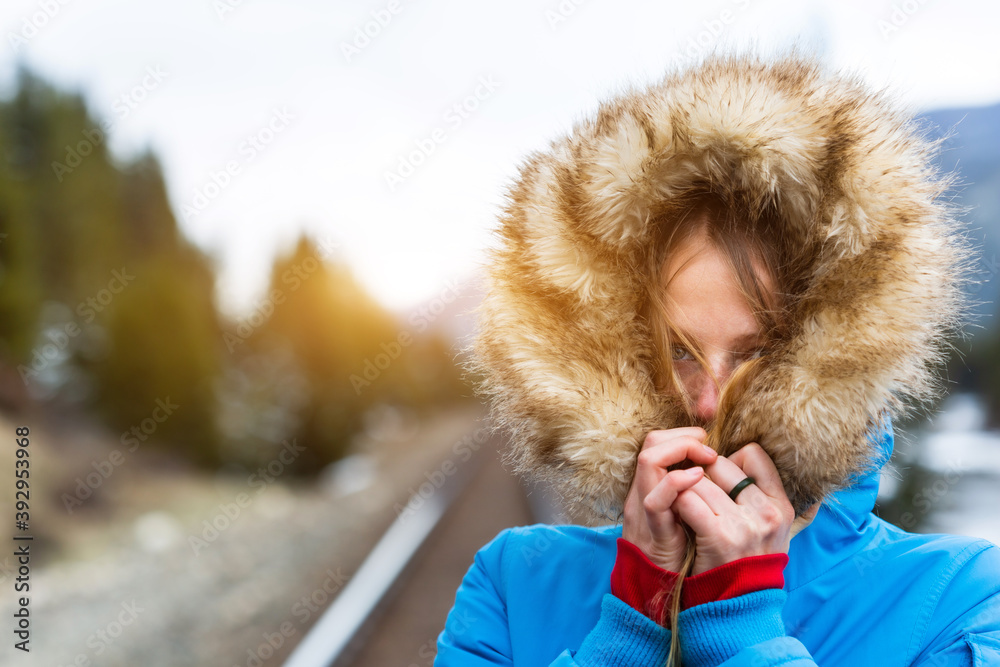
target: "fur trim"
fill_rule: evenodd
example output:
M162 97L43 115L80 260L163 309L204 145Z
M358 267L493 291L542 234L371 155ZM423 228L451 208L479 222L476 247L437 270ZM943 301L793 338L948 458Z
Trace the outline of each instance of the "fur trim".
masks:
M672 74L648 89L629 92L603 104L595 117L526 160L500 219L498 247L491 250L471 365L491 406L494 425L510 432L506 461L518 472L554 483L569 506L591 518L619 519L645 434L650 430L688 425L682 413L653 388L651 331L639 315L640 297L652 277L644 274L656 213L697 181L750 193L752 203L775 203L787 232L809 253L802 278L805 288L794 305L795 334L772 352L713 436L722 455L755 440L772 456L797 514L872 469L876 449L867 434L887 415L898 416L911 400L924 401L936 393L934 369L963 312L962 285L970 256L952 209L939 198L951 183L930 167L937 144L923 139L908 116L853 77L831 74L810 58L793 55L769 63L755 56L714 57L693 70Z

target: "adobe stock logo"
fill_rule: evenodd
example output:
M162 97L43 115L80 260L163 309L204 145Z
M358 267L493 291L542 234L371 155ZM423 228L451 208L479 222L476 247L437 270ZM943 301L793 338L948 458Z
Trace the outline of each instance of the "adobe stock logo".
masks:
M881 34L884 41L887 41L903 28L920 9L924 5L928 4L928 0L905 0L904 2L892 4L890 13L887 18L881 19L877 22L877 26Z
M112 104L115 117L103 121L100 126L82 130L82 138L74 145L66 144L64 162L52 161L51 166L58 182L61 182L79 166L83 163L84 159L95 152L105 141L116 125L130 116L133 111L152 94L169 75L160 65L146 67L142 79L130 88L117 96Z
M399 0L390 0L384 8L369 12L372 18L361 26L355 26L352 42L342 41L340 44L340 50L347 63L351 62L354 57L358 55L372 43L392 21L394 17L403 10Z
M479 77L477 84L472 92L450 106L441 117L448 127L436 127L423 138L413 139L414 149L405 154L399 155L397 159L397 167L393 170L384 170L383 177L390 192L394 191L435 153L439 145L445 143L449 137L449 131L455 131L460 127L480 108L481 104L493 96L501 84L491 75L484 75Z
M365 358L361 374L352 374L349 379L356 395L360 396L362 390L372 385L392 363L402 355L404 349L414 342L415 337L410 330L406 329L399 332L394 341L380 343L381 351L372 358ZM409 322L419 335L424 333L438 316L445 312L447 305L454 302L460 295L462 286L453 280L447 280L445 289L434 299L410 315Z
M31 380L38 380L40 375L50 364L57 363L67 354L71 341L85 331L76 321L71 320L63 325L50 329L44 333L45 338L32 350L31 365L19 364L18 371L26 387ZM125 266L120 269L111 271L111 280L93 296L81 301L76 308L77 314L83 319L83 323L89 325L109 306L116 295L121 293L137 277L128 272Z
M203 213L233 182L241 174L243 170L274 142L291 124L296 118L286 107L274 108L268 120L255 131L247 135L237 148L239 159L228 160L221 169L209 170L209 179L194 189L194 193L190 200L181 204L180 210L181 216L185 222L189 222Z
M23 18L20 31L8 31L8 42L13 52L17 54L22 46L26 45L28 41L34 38L53 19L59 14L63 5L69 4L70 0L40 0L37 4L39 10Z
M72 515L74 507L82 506L85 501L125 462L127 453L135 452L139 445L155 433L159 425L166 421L181 406L172 402L169 396L164 399L155 399L156 406L147 417L121 434L120 441L122 445L132 445L125 451L114 449L104 459L91 461L93 470L84 476L75 478L76 486L73 494L63 493L61 499L67 512Z

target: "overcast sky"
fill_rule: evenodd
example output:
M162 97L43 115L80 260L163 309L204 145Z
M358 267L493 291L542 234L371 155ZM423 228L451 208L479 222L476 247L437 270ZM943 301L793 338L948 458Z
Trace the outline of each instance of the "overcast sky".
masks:
M986 105L1000 101L1000 3L932 0L651 2L596 0L511 0L486 4L453 0L326 2L318 0L62 0L5 0L0 13L0 90L8 96L18 59L64 88L82 91L95 114L110 126L110 149L124 157L149 145L162 160L174 210L185 234L219 261L219 304L230 313L251 306L265 284L271 261L307 229L336 248L378 300L400 312L449 288L449 281L470 276L486 247L504 188L525 153L540 148L624 84L655 81L674 60L718 46L781 48L793 42L823 53L835 66L857 69L875 85L891 85L914 110Z

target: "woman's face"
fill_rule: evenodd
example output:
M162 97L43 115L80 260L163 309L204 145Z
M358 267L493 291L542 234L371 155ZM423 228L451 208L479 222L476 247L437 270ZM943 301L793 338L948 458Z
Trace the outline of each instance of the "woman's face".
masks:
M712 377L713 372L721 387L740 364L756 356L764 342L762 333L750 307L740 291L736 278L721 252L709 242L703 230L682 243L665 264L663 273L668 306L668 318L675 330L679 330L698 347L709 367L705 369L683 345L675 343L670 351L673 365L681 381L694 416L702 426L714 418L718 406L719 391ZM765 271L757 271L766 290L773 291L773 283Z

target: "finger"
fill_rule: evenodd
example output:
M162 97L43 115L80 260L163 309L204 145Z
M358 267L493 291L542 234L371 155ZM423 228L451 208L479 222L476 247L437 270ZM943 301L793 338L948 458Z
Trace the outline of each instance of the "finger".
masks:
M649 515L658 515L668 511L679 493L691 487L703 478L704 472L701 467L693 467L688 469L671 471L656 485L644 499L643 505Z
M747 475L753 477L758 488L769 497L778 500L787 501L787 495L784 489L779 473L772 460L760 445L756 443L749 443L728 458L731 462L735 462Z
M714 481L706 477L694 485L690 490L701 498L705 504L715 515L719 516L730 513L733 509L734 504L732 500L728 497L728 493L724 490Z
M655 446L679 437L692 437L702 442L707 438L707 432L702 427L681 427L683 428L665 429L661 429L650 431L646 436L643 445L643 449Z
M704 429L688 428L665 431L653 431L648 434L641 449L640 454L645 456L647 460L663 467L680 462L687 458L697 462L703 461L707 462L714 461L718 454L715 450L704 444Z
M728 498L731 491L743 480L750 476L743 468L732 460L733 456L727 457L719 456L716 461L706 467L706 476L718 486ZM740 491L736 500L738 504L751 504L755 498L762 499L768 499L767 495L760 489L752 488L757 484L754 476L754 483Z
M697 464L707 464L717 459L717 454L692 435L680 435L643 449L639 454L634 483L641 499L645 497L665 475L669 466L689 459Z
M691 488L679 493L671 508L674 513L698 535L713 535L718 529L718 517L695 490L698 485L706 480L702 479Z

